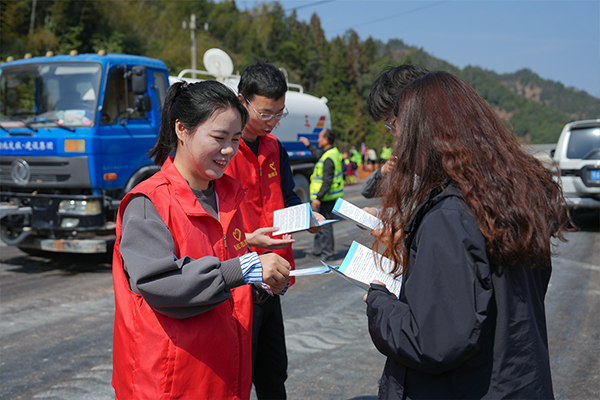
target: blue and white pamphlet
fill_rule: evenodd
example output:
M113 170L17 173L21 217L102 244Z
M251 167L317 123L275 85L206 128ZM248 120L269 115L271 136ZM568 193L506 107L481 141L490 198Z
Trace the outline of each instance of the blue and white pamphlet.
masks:
M354 240L349 250L340 266L330 266L322 261L322 263L354 284L367 290L373 280L377 280L385 284L388 290L399 297L402 283L402 277L395 278L390 273L393 267L393 262L389 259L361 244Z
M402 283L402 277L395 278L390 273L393 267L393 262L389 259L361 244L354 240L341 265L337 266L333 266L321 261L323 267L315 267L302 269L291 271L290 276L301 276L321 274L332 272L336 273L353 284L367 291L370 285L373 280L377 280L385 284L388 290L399 297Z
M324 266L299 269L291 270L289 275L290 277L295 276L301 276L314 275L327 273L331 272L330 267L326 265Z
M338 198L332 211L335 215L355 223L364 229L373 230L381 229L382 225L382 220L365 211L351 203L341 198Z
M274 236L310 229L312 227L320 226L339 221L338 219L328 220L318 222L312 210L309 202L306 203L274 211L273 216L273 227L281 228L272 234Z

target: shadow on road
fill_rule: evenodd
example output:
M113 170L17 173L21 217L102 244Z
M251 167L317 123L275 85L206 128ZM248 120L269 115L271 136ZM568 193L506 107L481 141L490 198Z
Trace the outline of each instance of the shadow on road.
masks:
M18 254L3 255L1 262L12 272L30 274L42 273L52 271L58 271L65 275L75 275L81 273L111 273L111 260L112 256L109 254L73 254L51 253L36 253L36 255L30 255L19 251Z
M354 397L347 400L377 400L377 396L357 396L359 397Z
M347 400L376 400L379 398L376 396L357 396L359 397L354 397Z
M581 231L592 232L600 232L600 210L573 210L572 213L572 218L574 223Z

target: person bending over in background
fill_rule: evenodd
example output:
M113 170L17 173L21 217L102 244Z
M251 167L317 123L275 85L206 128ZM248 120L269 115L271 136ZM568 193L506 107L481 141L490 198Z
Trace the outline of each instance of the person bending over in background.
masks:
M418 65L408 63L395 67L393 67L383 70L373 84L366 101L369 117L375 122L383 120L386 127L391 128L394 118L392 112L395 105L398 94L403 88L415 79L425 75L429 72L426 68ZM371 198L376 197L376 191L380 181L393 167L393 163L395 163L395 156L391 153L388 161L367 177L361 188L361 194L367 198Z

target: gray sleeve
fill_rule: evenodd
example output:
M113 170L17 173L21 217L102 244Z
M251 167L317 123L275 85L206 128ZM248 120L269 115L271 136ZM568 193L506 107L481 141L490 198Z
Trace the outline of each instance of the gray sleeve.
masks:
M231 297L230 289L245 284L238 257L221 263L217 257L208 256L196 259L185 256L179 259L175 257L175 244L171 233L151 202L145 195L137 195L127 204L123 217L120 247L124 269L128 276L131 290L141 295L152 308L161 313L174 318L181 319L197 315L209 310Z
M381 180L383 176L379 167L378 169L369 175L363 184L361 191L362 196L366 198L371 198L375 197L378 185Z
M324 151L312 144L311 143L308 147L309 150L314 157L319 158L320 158Z

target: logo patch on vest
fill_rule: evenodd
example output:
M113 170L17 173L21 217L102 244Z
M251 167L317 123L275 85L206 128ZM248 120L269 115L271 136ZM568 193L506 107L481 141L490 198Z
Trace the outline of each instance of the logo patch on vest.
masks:
M233 237L238 243L234 245L234 249L237 250L239 250L245 246L246 246L246 240L244 239L243 241L241 240L242 234L240 229L238 228L237 228L233 231L232 235Z
M275 165L275 162L271 162L273 163L269 164L270 168L274 171L268 174L268 178L272 178L278 175Z

